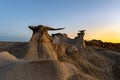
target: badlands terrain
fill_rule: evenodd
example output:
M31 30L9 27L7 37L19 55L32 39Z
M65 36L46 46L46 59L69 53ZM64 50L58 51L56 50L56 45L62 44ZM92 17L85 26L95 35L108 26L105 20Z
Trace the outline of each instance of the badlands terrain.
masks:
M47 26L39 25L37 26L29 26L29 27L33 32L33 33L29 42L5 42L1 41L0 44L0 80L120 80L120 44L116 44L103 42L99 40L95 40L87 41L84 40L85 31L83 30L79 31L78 35L73 39L70 38L65 34L60 33L49 35L47 31L50 30L52 31L57 30L61 30L65 28L59 28L55 29Z

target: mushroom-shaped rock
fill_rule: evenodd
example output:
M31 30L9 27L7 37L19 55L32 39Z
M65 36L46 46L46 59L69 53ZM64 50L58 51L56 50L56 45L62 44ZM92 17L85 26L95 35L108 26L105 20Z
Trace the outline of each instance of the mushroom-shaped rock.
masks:
M79 35L75 38L75 45L79 48L85 48L86 47L84 39L85 31L86 30L82 30L78 31L81 32L77 34Z
M26 52L26 56L25 57L26 59L35 60L42 59L42 60L46 59L44 60L49 59L57 59L57 55L54 49L52 43L53 45L53 42L47 31L50 30L61 30L65 28L57 28L57 29L49 27L50 26L39 25L37 26L29 26L29 27L33 32L33 34L29 42Z

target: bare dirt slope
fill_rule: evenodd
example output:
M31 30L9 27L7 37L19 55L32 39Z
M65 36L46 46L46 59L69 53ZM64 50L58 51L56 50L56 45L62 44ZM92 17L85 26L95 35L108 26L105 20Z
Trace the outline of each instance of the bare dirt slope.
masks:
M6 42L0 41L0 52L5 51L7 51L14 55L18 58L22 58L24 55L26 47L28 43L26 42Z
M118 52L112 51L107 49L94 46L89 46L89 47L82 49L82 50L86 52L76 53L78 52L74 53L69 53L61 57L60 56L61 60L61 61L65 61L73 64L77 66L81 72L82 77L83 76L87 75L92 77L96 79L97 80L97 79L102 80L119 80L120 78L119 76L120 72L120 53ZM18 58L23 58L27 44L29 43L26 42L0 42L0 51L7 51L14 55ZM73 77L75 77L74 75ZM87 80L86 78L85 80Z

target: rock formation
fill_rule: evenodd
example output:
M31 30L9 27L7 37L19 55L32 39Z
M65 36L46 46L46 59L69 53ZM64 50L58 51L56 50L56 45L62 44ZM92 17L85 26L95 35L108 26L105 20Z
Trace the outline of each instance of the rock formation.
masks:
M79 35L75 38L75 45L79 47L85 48L86 45L85 44L84 38L85 32L85 30L81 30L78 32L81 32L77 34Z
M53 46L53 42L48 33L47 34L47 30L60 30L64 28L60 28L56 29L46 26L40 25L38 26L29 26L29 28L33 30L33 34L31 39L28 45L26 52L26 54L23 60L18 59L12 55L6 52L2 52L0 55L0 80L74 80L73 76L76 76L79 80L79 73L76 67L73 65L69 63L65 62L60 62L57 58L57 54L54 49Z
M60 28L56 29L46 26L40 25L37 26L29 26L30 29L33 30L33 34L31 40L29 42L28 47L26 53L26 57L24 58L29 59L35 59L33 60L37 59L35 60L40 59L46 59L44 60L49 59L52 60L50 59L55 59L56 61L57 57L57 56L54 50L52 45L53 43L53 42L50 36L48 35L47 30L60 30L64 28Z
M4 43L0 43L0 51L4 51L6 50L10 52L11 53L5 52L1 52L0 55L0 80L120 80L119 73L120 75L120 54L119 52L111 51L112 49L109 50L109 48L105 49L106 44L105 44L100 41L93 41L92 44L90 43L92 42L86 42L86 45L84 40L85 30L81 30L79 34L74 39L70 39L67 35L68 34L62 34L60 33L49 36L48 32L46 31L51 30L60 30L64 28L61 28L55 29L47 26L41 25L37 25L39 26L29 26L30 29L33 30L33 34L29 42L30 43ZM107 47L113 47L113 45L111 44L107 44ZM87 46L91 44L93 46ZM16 53L14 52L18 52L18 54ZM9 54L12 53L13 55Z

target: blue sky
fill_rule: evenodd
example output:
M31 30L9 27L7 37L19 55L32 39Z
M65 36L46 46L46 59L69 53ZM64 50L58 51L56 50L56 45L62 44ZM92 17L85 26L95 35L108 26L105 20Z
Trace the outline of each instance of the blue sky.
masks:
M104 41L115 42L120 42L120 36L119 38L120 32L120 0L0 0L0 41L28 41L32 33L33 32L29 30L27 26L32 25L37 25L41 24L56 27L65 27L65 30L53 32L49 32L52 33L58 33L56 32L66 33L71 37L73 38L77 34L78 30L83 29L87 29L85 39L89 40L92 39L100 39Z

